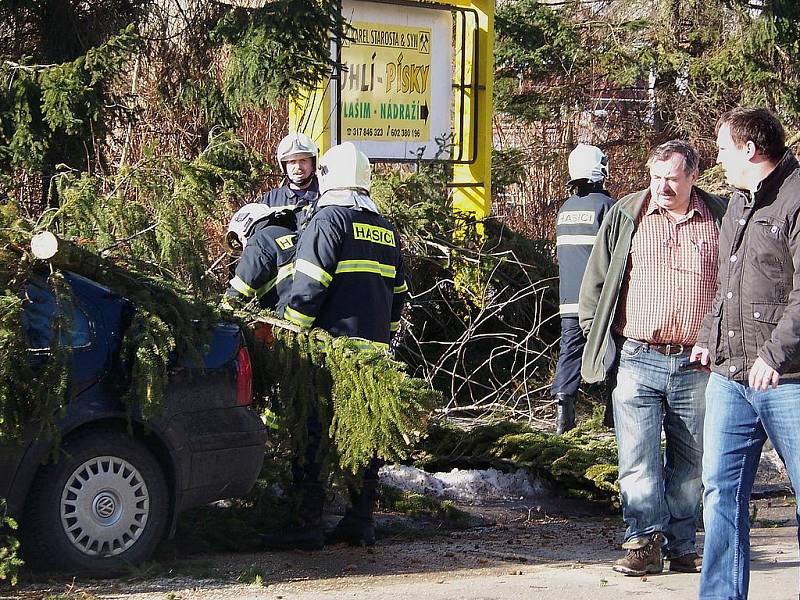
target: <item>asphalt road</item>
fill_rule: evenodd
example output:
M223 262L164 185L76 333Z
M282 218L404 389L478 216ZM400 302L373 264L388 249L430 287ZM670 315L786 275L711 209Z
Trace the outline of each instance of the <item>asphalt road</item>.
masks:
M622 554L619 548L622 526L620 516L581 512L580 507L528 505L523 502L469 509L495 524L461 531L442 531L429 524L382 516L383 536L374 549L355 549L339 546L312 553L301 552L206 555L169 564L157 564L122 579L100 582L63 577L41 582L28 580L13 593L0 594L0 598L45 599L195 600L238 599L315 600L342 599L507 600L595 600L637 598L673 600L696 598L699 575L671 573L634 579L614 573L609 565ZM753 559L750 598L754 600L794 600L798 599L798 552L793 501L782 499L760 501L755 510L752 537Z

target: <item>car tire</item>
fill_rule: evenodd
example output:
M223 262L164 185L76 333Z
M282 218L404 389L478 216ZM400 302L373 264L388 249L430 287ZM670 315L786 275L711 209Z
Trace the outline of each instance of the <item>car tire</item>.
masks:
M63 570L97 576L114 575L149 558L164 534L168 517L169 496L162 468L151 452L140 442L122 432L102 432L96 431L68 440L61 449L58 461L41 467L28 496L23 523L22 550L27 560L35 566L48 570Z

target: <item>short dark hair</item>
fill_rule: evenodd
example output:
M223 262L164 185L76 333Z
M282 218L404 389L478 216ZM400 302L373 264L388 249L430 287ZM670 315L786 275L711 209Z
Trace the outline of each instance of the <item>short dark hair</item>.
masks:
M662 161L667 160L674 154L681 154L684 158L684 171L687 176L699 169L699 156L697 150L690 144L684 140L674 139L661 144L652 151L647 162L648 168L656 160Z
M786 151L785 144L786 137L784 128L774 113L765 108L736 107L724 113L717 122L715 129L717 135L723 125L728 125L732 141L741 149L748 141L752 141L757 149L768 159L773 162L778 162Z

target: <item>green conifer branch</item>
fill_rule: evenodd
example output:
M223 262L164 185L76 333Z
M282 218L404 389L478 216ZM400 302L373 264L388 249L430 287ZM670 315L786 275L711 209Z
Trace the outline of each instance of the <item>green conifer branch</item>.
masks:
M334 338L320 329L302 330L271 316L237 313L249 326L249 344L255 371L267 374L257 382L256 394L261 405L279 414L282 438L295 457L304 457L307 440L306 422L310 414L315 413L323 426L322 455L329 444L335 462L330 466L341 472L353 474L368 465L374 454L391 461L405 460L423 433L429 414L441 401L441 394L431 389L425 381L409 377L404 364L379 351L359 349L354 341L345 337ZM264 327L265 322L271 329L271 342L258 341L252 331Z

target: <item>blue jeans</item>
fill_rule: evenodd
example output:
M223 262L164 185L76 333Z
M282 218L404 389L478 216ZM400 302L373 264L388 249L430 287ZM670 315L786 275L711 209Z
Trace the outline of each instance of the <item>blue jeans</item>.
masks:
M705 542L699 597L704 600L747 599L749 582L749 500L763 445L768 436L785 464L795 491L800 483L800 381L781 382L777 388L764 391L754 391L745 384L729 380L717 374L712 374L707 387L707 416L705 426L706 450L703 461Z
M708 374L693 370L679 370L679 366L689 360L689 352L674 356L666 356L630 338L622 345L616 387L613 393L613 408L618 449L619 479L624 520L627 524L625 543L661 531L666 539L665 553L669 557L677 557L695 551L696 525L699 515L704 417L705 407L704 395ZM666 440L664 457L660 454L662 425Z

